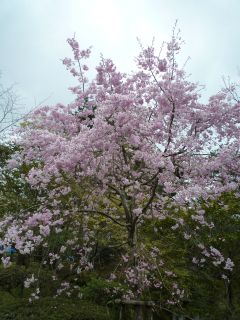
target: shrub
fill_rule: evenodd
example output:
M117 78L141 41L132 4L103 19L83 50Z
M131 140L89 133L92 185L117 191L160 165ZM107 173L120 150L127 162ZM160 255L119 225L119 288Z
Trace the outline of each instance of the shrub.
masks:
M55 298L57 299L46 297L41 299L30 304L26 299L16 299L8 295L4 295L0 293L0 319L3 320L70 320L110 320L111 318L106 307L101 306L85 301L71 299Z

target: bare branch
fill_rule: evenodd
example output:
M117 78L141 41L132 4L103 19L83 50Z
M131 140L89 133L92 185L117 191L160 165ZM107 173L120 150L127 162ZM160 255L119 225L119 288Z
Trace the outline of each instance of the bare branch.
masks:
M96 210L91 210L85 209L87 210L78 210L78 212L82 212L97 214L101 215L111 220L115 223L122 227L126 227L126 225L121 223L111 216L104 212Z

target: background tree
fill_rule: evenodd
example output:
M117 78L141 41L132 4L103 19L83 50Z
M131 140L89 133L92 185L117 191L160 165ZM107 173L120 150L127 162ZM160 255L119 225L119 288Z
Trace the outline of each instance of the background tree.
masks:
M11 127L19 121L22 117L23 116L19 114L19 98L16 93L13 85L9 87L5 88L1 83L0 86L0 134L1 136Z

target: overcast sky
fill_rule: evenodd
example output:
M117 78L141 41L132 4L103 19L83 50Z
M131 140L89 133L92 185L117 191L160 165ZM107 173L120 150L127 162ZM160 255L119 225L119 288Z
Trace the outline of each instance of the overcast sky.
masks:
M0 69L2 73L1 82L6 85L17 83L16 88L21 97L23 103L27 109L47 98L45 104L66 103L71 101L72 97L67 88L75 83L62 64L60 59L70 55L70 50L66 42L67 38L75 34L83 48L93 45L93 54L92 67L94 67L101 52L106 57L112 58L120 69L125 72L129 72L134 69L134 58L137 54L139 49L136 37L140 38L145 45L151 44L152 37L156 37L156 44L161 45L162 41L169 39L176 18L185 44L182 53L183 58L192 57L186 70L192 74L191 79L207 86L205 95L215 93L222 85L222 74L236 80L240 63L240 0L110 0L0 0Z

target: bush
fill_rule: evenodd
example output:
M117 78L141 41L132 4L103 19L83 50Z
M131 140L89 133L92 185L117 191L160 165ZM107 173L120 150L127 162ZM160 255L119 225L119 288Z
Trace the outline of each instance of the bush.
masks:
M25 299L17 299L12 297L12 296L0 293L0 319L3 320L70 320L110 320L111 318L108 314L107 308L90 302L78 300L58 298L57 299L46 297L36 301L31 304Z
M81 287L81 288L80 292L83 294L83 298L98 304L104 305L108 304L112 302L116 299L120 299L122 295L123 292L126 291L126 287L117 282L113 282L113 281L110 282L104 279L100 278L96 278L92 277L87 283L85 286Z
M0 289L1 291L5 291L12 294L13 295L22 295L23 293L23 286L24 280L26 273L25 267L21 267L13 265L11 267L7 268L0 266Z

